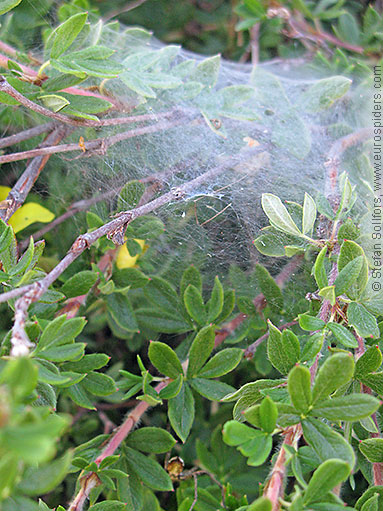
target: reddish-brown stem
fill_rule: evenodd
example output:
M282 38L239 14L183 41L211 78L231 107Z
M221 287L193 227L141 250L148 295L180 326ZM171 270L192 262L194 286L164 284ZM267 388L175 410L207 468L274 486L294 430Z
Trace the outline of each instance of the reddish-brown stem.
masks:
M260 24L258 21L250 30L250 35L251 43L250 41L251 49L251 60L252 64L254 67L258 64L259 58L259 40Z
M0 91L4 92L18 101L22 105L35 112L60 122L74 126L98 127L105 126L113 126L137 122L141 122L151 120L157 120L163 118L171 117L175 112L166 112L155 114L145 114L138 116L132 116L117 118L95 120L83 119L76 119L50 110L30 100L20 93L12 86L7 81L4 76L0 76ZM84 95L92 95L87 92L89 91L84 91Z
M271 501L272 505L272 511L280 511L280 506L279 500L282 496L286 471L286 451L285 447L286 445L294 447L296 449L299 440L302 434L301 426L298 424L287 428L285 434L285 438L280 450L276 461L273 467L270 478L264 490L263 495Z
M279 11L283 11L283 17L291 30L286 35L292 38L302 39L303 43L306 40L315 42L317 44L323 45L324 42L329 42L337 47L341 47L360 54L364 53L364 48L361 46L355 45L339 39L332 35L312 27L303 17L293 16L293 14L284 7Z
M190 118L183 117L176 120L161 121L155 124L139 128L133 129L107 137L100 138L86 141L81 145L77 143L62 144L15 153L0 156L0 164L10 162L18 161L35 157L76 151L82 152L99 152L103 154L113 145L119 142L132 138L172 128L185 123L187 119L190 120Z

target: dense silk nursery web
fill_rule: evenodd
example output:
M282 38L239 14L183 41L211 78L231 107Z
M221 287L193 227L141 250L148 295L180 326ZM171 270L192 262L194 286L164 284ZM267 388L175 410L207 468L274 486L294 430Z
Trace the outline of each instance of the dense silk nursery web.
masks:
M382 313L382 299L374 282L382 282L381 275L368 281L377 259L376 225L383 224L376 191L382 188L374 171L371 119L373 92L371 73L362 67L356 73L334 74L318 60L271 61L253 66L224 61L219 55L203 58L174 45L163 45L144 29L99 21L91 14L79 12L45 35L44 45L32 49L33 61L13 55L3 58L6 71L0 80L1 121L16 124L17 134L4 133L0 163L25 172L17 182L2 182L0 218L14 227L23 258L17 261L13 236L3 222L0 234L3 292L1 302L9 301L14 312L12 328L4 337L1 355L27 365L17 370L35 377L29 361L36 358L47 404L62 394L84 409L94 409L91 395L115 394L114 403L140 395L135 408L112 437L78 449L70 471L83 470L68 511L88 509L160 509L151 491L166 491L188 479L195 481L179 494L179 511L204 510L198 500L197 477L206 476L220 509L321 511L316 481L320 479L325 496L334 486L322 483L326 472L339 484L349 477L356 455L338 431L329 440L335 453L328 465L315 435L339 417L319 405L342 386L336 375L354 372L346 349L361 350L360 339L380 336L375 318L367 325L365 320ZM120 460L113 455L147 409L168 400L168 419L177 437L185 443L194 422L194 400L192 391L213 401L235 402L234 419L223 426L223 441L241 452L250 467L260 467L270 456L274 429L286 438L258 504L248 508L246 498L236 500L218 481L207 457L202 468L185 470L181 459L166 460L164 470L144 453L164 453L176 443L168 431L143 426L129 435ZM121 368L117 389L110 377L96 371L108 363L103 354L84 355L85 343L71 343L86 323L75 314L88 302L88 315L99 314L99 301L85 302L94 285L107 306L91 325L107 325L115 338L124 340L133 352L158 333L182 339L175 352L157 339L149 345L149 360L156 369L151 376L140 357L136 369ZM315 452L317 470L308 485L294 461L292 470L300 486L289 502L283 501L283 480L277 478L287 452L293 455L302 435ZM236 367L244 353L260 374L268 374L272 366L284 377L238 390L223 382L203 388L222 374L219 364ZM363 420L367 432L373 427L366 419L378 409L379 401L368 393L362 394L360 418L350 414L344 421ZM43 250L42 237L54 242L63 259L46 258L46 267L35 271L33 263ZM34 450L29 459L26 450L17 454L27 466L52 458L53 441ZM119 481L114 508L95 504L100 483L113 490L113 477ZM330 346L326 334L336 346L315 377L320 353ZM280 330L264 321L265 297L269 311L281 320ZM15 499L37 495L22 478ZM289 328L299 323L307 346L301 353L298 338ZM310 379L316 383L304 399L294 397L294 389L310 387ZM54 314L51 309L66 298L65 316ZM85 269L78 256L98 250L99 260L90 255ZM205 365L210 353L224 341L229 345L214 357ZM65 417L50 425L57 434L66 427ZM235 289L239 313L233 314L234 298L222 286ZM302 297L303 279L312 279L311 292ZM283 342L291 360L287 363L276 344ZM338 511L343 503L335 496L328 509ZM10 367L1 377L18 385ZM283 296L277 287L294 275ZM204 304L199 269L204 276L204 290L210 299ZM362 384L379 393L371 380L360 377ZM16 399L25 399L35 387L26 387ZM15 510L2 492L4 511ZM336 239L341 227L345 240L341 250ZM130 483L120 482L122 472L130 473ZM362 289L356 289L361 273L366 276ZM34 222L47 223L39 230L30 228ZM47 389L57 384L60 388L49 397ZM17 484L11 476L3 492ZM369 312L360 320L361 302ZM351 239L359 225L358 245ZM40 495L49 490L39 481ZM34 242L26 238L25 231L34 235ZM173 289L180 287L181 302ZM346 219L352 209L354 223ZM69 347L65 355L56 348ZM314 268L301 265L303 258ZM243 424L244 418L258 430ZM17 142L17 153L9 146Z

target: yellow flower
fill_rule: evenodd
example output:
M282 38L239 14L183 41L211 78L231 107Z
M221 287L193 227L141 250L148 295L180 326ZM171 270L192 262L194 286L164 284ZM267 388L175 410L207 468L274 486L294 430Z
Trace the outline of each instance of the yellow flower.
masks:
M29 202L20 207L12 216L8 222L13 228L15 233L19 232L35 222L49 223L53 220L55 215L47 209L39 204L33 202ZM0 186L0 202L6 199L11 189L5 186Z
M140 254L134 255L136 256L131 256L125 242L125 244L121 246L118 250L116 261L116 265L118 269L129 268L134 267L138 258ZM145 244L145 240L135 239L135 240L141 247L143 249Z

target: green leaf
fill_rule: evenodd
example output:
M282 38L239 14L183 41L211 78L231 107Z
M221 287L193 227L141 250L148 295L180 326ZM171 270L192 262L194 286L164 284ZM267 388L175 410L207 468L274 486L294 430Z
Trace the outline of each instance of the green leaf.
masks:
M362 305L355 302L351 302L348 307L347 311L347 315L349 324L353 326L359 335L362 337L379 338L380 334L379 329L376 318Z
M32 393L37 384L38 374L38 370L36 364L31 359L23 357L9 360L0 374L0 383L5 383L10 388L12 395L16 402Z
M198 373L198 377L209 378L214 378L222 376L226 374L235 369L242 359L243 355L243 350L238 348L228 348L221 351L212 357L202 368Z
M69 422L68 418L56 414L52 414L45 417L44 420L9 426L2 428L2 437L3 445L7 445L7 450L11 450L13 454L29 464L36 466L37 463L48 461L54 452L57 439L67 427Z
M335 292L336 296L344 294L355 281L358 277L362 269L364 262L363 256L359 256L349 261L346 265L340 272L336 278L334 283L335 285Z
M107 501L99 502L93 505L88 508L88 511L126 511L126 504L122 502L115 500L109 500Z
M207 320L210 324L212 322L221 314L223 306L224 298L224 293L223 288L218 276L215 277L214 286L209 300L207 303L207 309L208 311L207 316Z
M127 445L140 451L151 453L162 453L170 451L176 443L176 441L171 434L163 429L156 427L143 427L130 433L126 441Z
M311 147L311 136L310 131L301 117L293 107L280 109L274 117L271 124L272 131L271 138L272 143L280 147L285 151L301 160L305 158L309 154ZM272 100L274 108L275 108L276 95L274 95Z
M60 346L55 346L47 348L43 350L39 353L39 357L49 360L53 362L62 362L79 359L83 356L86 345L85 343L76 343L74 344L67 344Z
M342 193L340 204L337 211L336 216L336 220L341 216L342 212L348 210L354 201L353 196L353 188L345 172L343 172L339 177L339 187Z
M174 312L166 312L160 309L142 308L136 310L135 314L139 323L142 328L146 328L150 330L164 334L165 333L183 333L191 330L190 324L185 321L178 311L176 315Z
M326 424L319 420L311 418L307 418L301 422L304 437L306 441L314 450L319 457L321 461L325 461L331 458L338 458L344 460L352 468L355 463L355 455L353 450L349 443L345 440L343 436L335 431Z
M311 360L320 352L323 345L324 340L325 336L325 332L323 330L322 332L313 334L309 336L304 345L299 361L302 362L306 362Z
M379 495L377 492L374 496L367 500L361 509L361 511L379 511L378 506L379 499Z
M36 391L39 397L33 402L33 406L36 407L44 406L49 407L52 411L56 411L57 405L57 399L55 391L51 385L41 382L39 382L36 387Z
M298 315L299 321L299 326L304 330L310 331L314 331L323 329L326 325L326 323L321 319L317 317L312 316L306 313L304 314L300 314Z
M144 293L148 300L156 306L167 312L179 314L180 310L180 303L177 294L171 284L164 279L160 277L153 277L150 281L146 287L145 285Z
M333 285L331 286L327 286L321 289L318 294L326 300L328 300L332 306L334 306L336 302L335 290L335 286Z
M199 63L195 69L192 78L193 80L201 83L209 88L214 87L218 79L219 72L220 66L220 55L217 55L206 59Z
M152 88L148 85L142 77L140 73L135 72L131 70L125 71L119 74L119 77L126 86L138 94L145 97L152 98L156 98L156 94Z
M328 285L328 281L324 264L326 253L327 255L327 248L326 246L321 249L321 250L316 259L314 266L314 276L317 283L319 289L320 289L327 286Z
M290 331L284 330L282 334L268 319L269 334L267 342L267 351L268 357L273 366L282 374L287 374L292 367L296 364L299 359L300 353L300 346L299 341L295 335Z
M107 295L106 300L108 311L112 317L119 327L128 332L138 332L139 328L136 319L132 306L128 297L120 293L111 293L113 294Z
M66 391L72 400L78 405L84 408L92 410L96 410L96 409L93 403L89 398L88 394L83 386L79 383L69 387Z
M271 502L268 498L262 497L259 498L253 502L247 507L247 511L272 511L272 504Z
M312 232L316 218L317 213L315 201L313 199L309 194L305 193L305 196L303 206L302 226L302 230L303 234L310 235L312 234Z
M354 370L354 361L351 354L341 353L336 353L325 360L318 373L315 379L312 391L313 395L313 404L314 404L330 395L338 388L349 382L353 376Z
M260 466L264 464L269 455L272 448L272 436L262 432L254 430L256 436L251 440L245 443L238 447L238 449L242 455L246 456L249 458L247 462L248 466Z
M33 239L34 238L30 237L29 245L28 248L16 265L11 268L8 273L10 275L15 275L24 273L30 266L34 255L34 244Z
M261 403L259 410L260 425L265 432L271 434L274 430L276 426L278 411L277 407L273 401L270 397L266 396Z
M170 424L180 439L185 443L193 423L195 411L194 400L192 393L188 385L184 383L178 395L168 401L168 413Z
M82 30L86 22L88 15L85 11L72 16L59 26L55 29L53 42L50 55L52 59L56 59L68 49L77 37Z
M248 441L253 439L257 433L257 431L244 424L239 422L235 420L230 420L224 424L223 431L223 439L226 444L230 446L238 446Z
M207 317L206 310L202 296L200 292L196 287L191 284L189 284L183 296L184 300L185 307L188 313L192 319L202 326L206 323Z
M62 368L67 371L72 371L82 373L87 373L94 370L99 369L105 366L109 362L110 358L108 355L101 353L86 354L81 360L74 362L70 362L63 364Z
M284 205L282 203L279 197L269 193L264 193L266 194L262 194L262 207L265 213L269 219L272 225L277 229L292 235L300 236L301 233Z
M96 282L98 277L96 273L92 271L83 271L78 273L77 273L67 280L61 288L60 291L65 294L67 298L71 298L84 295L88 293L88 292Z
M375 494L379 495L379 497L378 502L381 506L383 502L383 486L370 486L357 501L355 505L355 509L366 511L363 508L364 504L370 499L375 496ZM379 507L378 510L379 511Z
M361 256L363 257L363 265L354 283L349 286L346 294L353 300L357 300L365 288L368 281L368 263L363 250L358 244L353 241L345 240L341 247L338 259L338 270L340 274L348 263Z
M60 74L60 75L46 80L42 83L41 87L45 92L49 92L62 91L63 89L71 87L77 85L83 81L83 79L70 74Z
M66 106L70 104L70 103L67 99L62 96L54 94L50 94L46 95L42 95L38 97L42 102L46 108L48 108L54 112L59 112Z
M198 332L191 346L189 354L189 362L187 372L187 377L190 378L197 374L203 366L214 348L215 335L215 331L214 327L210 325L203 328Z
M138 289L143 287L147 285L150 279L139 270L135 268L124 268L115 271L112 278L117 288L123 288Z
M183 297L186 290L189 284L191 284L202 294L202 278L200 272L195 266L191 265L184 272L181 280L180 287L181 297Z
M231 386L223 382L201 378L194 378L190 380L190 382L192 387L200 394L208 399L212 401L219 401L226 395L234 390Z
M135 472L129 472L129 478L119 478L117 481L117 496L125 505L125 511L128 504L130 509L142 509L143 503L143 494L144 488L140 479ZM124 458L121 463L123 469L127 474L128 470L128 466Z
M114 380L109 376L105 374L92 371L86 377L82 382L83 387L90 393L97 396L107 396L117 391L117 389Z
M357 393L344 396L339 396L321 401L318 405L313 408L311 413L330 420L336 421L340 420L347 421L356 421L369 416L379 408L380 404L379 400L374 397L367 394L359 394Z
M281 384L285 383L285 379L281 379L271 380L267 379L263 379L243 385L240 389L233 393L226 396L221 402L229 402L236 401L239 399L244 398L248 399L250 404L247 406L250 406L258 401L261 401L263 397L260 391L266 389L280 386ZM250 403L253 399L254 403Z
M305 415L309 411L312 400L311 385L311 378L310 371L306 367L300 366L295 366L290 372L288 378L288 389L292 403L298 412Z
M261 429L260 410L260 404L255 404L257 405L252 406L243 412L244 418L245 416L246 421L257 428ZM278 408L277 410L277 415L278 413Z
M379 369L382 363L382 354L377 344L367 349L363 354L357 361L355 367L355 379L366 375Z
M334 76L329 78L325 78L317 81L302 94L299 103L299 107L307 111L317 112L321 110L329 108L335 101L343 96L349 90L352 80L343 76Z
M183 376L180 374L175 380L169 383L168 384L165 388L161 389L160 393L159 394L160 399L170 399L176 397L180 391L182 387L184 380Z
M285 241L281 235L280 231L275 230L275 232L272 231L273 227L266 227L260 232L264 232L260 236L253 241L254 245L260 253L267 256L276 257L281 257L285 255Z
M279 312L283 307L283 296L281 290L266 268L256 263L255 274L257 281L266 300L271 309L275 312Z
M54 489L63 481L69 470L73 453L70 449L62 457L40 467L28 467L24 473L21 481L18 485L18 490L29 496L35 496L47 493Z
M331 331L337 340L344 346L348 348L358 348L358 341L354 336L347 328L342 325L335 323L331 322L327 324L327 328Z
M183 375L183 371L181 363L178 358L175 352L167 344L160 342L154 341L150 343L148 353L149 358L152 364L157 368L160 373L173 379L176 379L180 374Z
M351 471L351 468L349 464L339 459L329 459L322 463L315 471L310 480L304 496L304 503L307 504L320 500L337 485L347 479Z
M383 396L383 372L378 372L376 373L372 373L366 374L362 376L359 376L359 380L368 387L375 391L378 395Z
M383 438L368 438L370 439L362 440L359 444L359 449L368 460L373 463L383 463Z
M65 315L60 315L48 324L44 329L35 351L36 354L44 351L48 348L55 347L70 343L81 333L86 323L85 318L71 318L67 319Z
M0 3L0 15L1 15L9 11L21 3L22 0L1 0Z

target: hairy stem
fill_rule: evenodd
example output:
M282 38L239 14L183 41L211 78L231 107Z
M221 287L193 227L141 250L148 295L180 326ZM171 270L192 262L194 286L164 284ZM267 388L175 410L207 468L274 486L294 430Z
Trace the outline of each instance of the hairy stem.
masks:
M263 495L271 501L272 505L272 511L279 511L280 507L279 499L282 497L283 493L284 482L286 475L286 452L285 447L286 445L294 447L296 450L300 437L302 436L302 432L300 424L288 427L285 433L285 438L280 450L276 461L273 467L270 478L265 488Z

